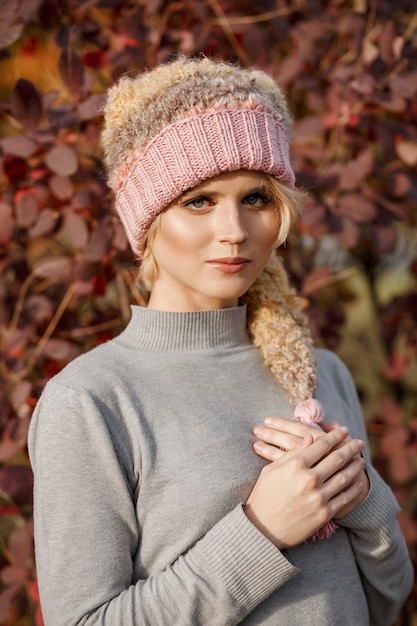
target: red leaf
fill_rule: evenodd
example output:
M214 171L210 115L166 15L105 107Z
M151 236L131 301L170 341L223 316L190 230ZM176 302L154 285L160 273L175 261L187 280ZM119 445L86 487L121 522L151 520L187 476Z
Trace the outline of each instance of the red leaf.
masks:
M320 138L324 130L324 120L322 116L311 115L297 121L294 125L294 145L309 143Z
M9 439L5 439L7 440L0 441L0 462L6 461L16 455L21 449L21 445L14 441Z
M3 590L0 594L0 624L11 624L14 622L10 621L14 616L13 601L20 589L20 585L13 585Z
M9 537L8 544L9 551L13 561L14 565L22 567L27 566L31 558L33 542L33 535L30 529L30 525L25 525L25 526L16 528Z
M89 51L83 55L82 60L85 66L96 70L101 69L109 64L109 58L107 53L103 50L96 50L94 51Z
M28 571L26 567L18 566L14 565L10 565L2 568L1 572L0 577L2 583L7 586L12 585L22 585L27 577Z
M348 249L353 247L357 244L359 237L359 230L357 224L348 217L344 216L335 216L330 219L330 224L331 232L336 240L344 247Z
M67 200L71 198L74 192L74 186L72 182L68 176L63 176L58 175L52 176L49 180L49 186L53 194L57 199L62 200Z
M337 204L338 213L347 216L355 222L362 223L373 220L376 217L378 212L375 203L367 199L362 195L358 193L348 193L339 197Z
M92 232L85 255L85 258L90 261L101 261L110 252L112 244L113 232L109 224L104 222L99 225L97 229Z
M32 383L28 381L21 381L14 385L11 395L11 405L14 410L17 411L23 403L27 400L31 393L32 389Z
M417 142L415 142L404 140L400 140L395 143L395 147L397 154L402 161L408 166L413 167L417 165Z
M0 143L5 153L7 153L26 159L30 157L37 151L38 147L36 143L24 135L17 135L13 136L2 139Z
M367 149L360 153L356 159L353 159L342 165L340 175L340 189L345 190L351 190L357 188L360 183L373 171L374 159L372 151Z
M89 232L85 220L72 211L68 211L65 216L63 225L58 234L56 239L68 242L71 246L83 249L88 244Z
M396 59L394 52L394 40L396 36L397 30L395 22L391 20L385 23L381 34L378 41L380 53L382 59L387 65L391 65Z
M4 171L6 175L12 182L16 183L25 178L28 170L28 166L26 160L20 157L10 155L6 154L4 158L3 165Z
M2 0L2 10L0 14L0 49L4 49L8 47L18 40L22 33L24 26L24 22L20 15L19 7L20 3L20 0Z
M78 168L78 160L75 152L71 147L64 145L56 146L51 149L46 156L45 161L50 170L61 176L69 176L75 173Z
M412 188L412 183L411 179L407 174L403 172L398 171L392 173L389 179L388 184L388 189L389 193L396 197L405 197Z
M126 231L120 223L116 223L114 226L114 230L113 245L117 250L125 251L128 247L128 240L126 235Z
M39 214L39 218L29 231L31 237L34 238L43 236L51 232L54 228L58 217L56 213L50 209L46 208Z
M403 98L413 98L417 91L417 71L415 72L411 72L407 74L390 76L388 79L391 91L399 96Z
M81 120L88 120L96 118L100 113L105 101L105 96L101 94L93 95L83 102L78 105L78 110L79 116Z
M16 216L16 221L19 226L26 228L32 225L36 218L38 213L38 203L36 195L32 190L24 190L24 191L16 193L16 202L15 206Z
M371 40L369 36L364 38L362 46L362 57L365 65L370 65L377 59L379 55L379 51L377 46Z
M35 127L40 121L42 114L42 101L34 85L28 80L22 78L17 81L11 96L11 111L13 116L23 124L30 127Z
M406 363L404 355L398 351L394 351L390 356L383 369L383 372L386 378L391 381L399 380L402 376L406 368Z

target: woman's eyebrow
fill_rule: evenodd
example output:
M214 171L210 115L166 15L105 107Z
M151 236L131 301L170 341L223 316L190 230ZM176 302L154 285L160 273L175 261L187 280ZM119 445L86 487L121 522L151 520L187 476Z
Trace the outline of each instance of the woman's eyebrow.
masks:
M188 190L187 190L180 195L178 199L181 200L185 200L189 197L194 197L202 195L212 195L213 193L214 192L203 189L197 189L193 188Z

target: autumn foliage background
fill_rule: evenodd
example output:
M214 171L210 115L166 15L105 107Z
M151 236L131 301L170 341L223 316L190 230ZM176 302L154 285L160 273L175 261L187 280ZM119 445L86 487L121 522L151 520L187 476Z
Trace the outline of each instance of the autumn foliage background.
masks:
M282 253L294 284L301 290L316 342L337 352L351 369L361 398L376 466L395 492L402 507L400 521L413 559L417 564L417 228L417 18L415 1L211 0L2 0L0 15L0 625L41 625L33 555L32 478L26 447L30 415L47 380L73 358L118 333L129 320L129 304L143 302L135 283L135 266L125 236L112 209L112 198L105 184L98 140L105 90L118 77L170 59L179 52L225 58L264 68L276 76L288 95L295 120L293 163L306 199L304 217ZM416 594L414 590L397 624L417 624Z

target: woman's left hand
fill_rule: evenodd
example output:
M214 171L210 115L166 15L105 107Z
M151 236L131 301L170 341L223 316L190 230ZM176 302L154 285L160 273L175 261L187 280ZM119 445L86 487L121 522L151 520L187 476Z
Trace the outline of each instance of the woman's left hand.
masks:
M263 425L256 426L253 431L258 440L253 445L254 451L261 457L269 461L275 461L300 444L303 439L308 435L313 436L313 440L323 436L327 432L341 425L336 422L325 422L319 428L284 418L274 416L265 418ZM365 471L363 470L355 480L359 480L363 483L364 487L356 499L339 512L336 519L340 519L346 516L358 506L366 497L369 491L369 481Z

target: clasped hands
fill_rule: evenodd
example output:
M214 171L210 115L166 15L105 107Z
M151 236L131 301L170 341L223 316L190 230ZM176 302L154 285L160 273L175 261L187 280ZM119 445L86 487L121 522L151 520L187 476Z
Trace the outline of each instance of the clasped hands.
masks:
M245 513L252 523L280 549L292 547L303 542L331 519L340 519L350 513L366 496L369 490L369 482L364 469L365 462L361 455L365 443L358 439L351 439L347 428L336 423L323 423L323 430L294 421L277 417L270 417L265 420L264 425L255 427L254 433L258 440L254 444L254 450L258 455L271 462L263 468L245 505Z

